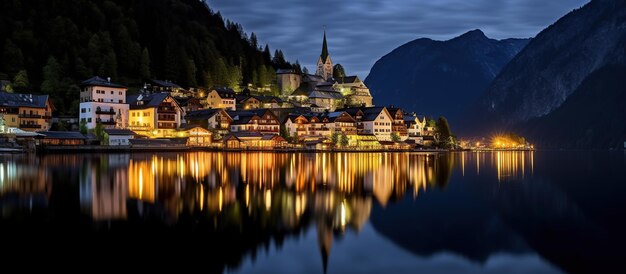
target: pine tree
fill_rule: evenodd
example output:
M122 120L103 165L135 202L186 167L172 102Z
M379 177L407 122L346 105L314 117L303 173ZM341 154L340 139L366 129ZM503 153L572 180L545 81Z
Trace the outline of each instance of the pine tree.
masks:
M141 58L140 73L142 80L146 80L150 79L151 75L150 68L150 57L149 52L147 48L144 48L142 52Z
M197 69L194 61L190 59L189 59L187 63L186 70L186 82L189 87L196 87L197 85L196 77Z
M266 64L270 64L272 62L270 50L268 44L266 44L264 49L263 54L264 63Z
M13 85L14 90L19 93L26 92L28 91L30 84L27 72L26 70L20 70L16 75L14 78Z
M44 94L53 95L51 96L57 95L58 90L60 86L61 70L61 66L53 56L49 57L47 62L43 69L43 81L41 86L41 90Z
M2 58L0 62L2 65L0 69L10 75L12 75L16 73L23 68L24 64L24 60L22 52L20 48L16 45L8 38L5 43Z

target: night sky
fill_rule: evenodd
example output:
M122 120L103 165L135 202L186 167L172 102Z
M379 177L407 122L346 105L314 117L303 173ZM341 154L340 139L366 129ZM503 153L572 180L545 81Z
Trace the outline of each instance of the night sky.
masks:
M585 4L589 0L384 0L208 0L210 7L218 11L226 18L242 24L246 33L256 32L260 44L268 43L272 52L277 48L282 49L287 59L293 62L297 60L312 73L321 50L323 26L326 25L329 50L334 63L341 63L349 75L356 74L363 79L367 76L372 65L381 57L400 45L415 39L425 37L437 40L447 40L474 29L481 29L488 37L497 39L510 38L525 38L532 37L570 11Z

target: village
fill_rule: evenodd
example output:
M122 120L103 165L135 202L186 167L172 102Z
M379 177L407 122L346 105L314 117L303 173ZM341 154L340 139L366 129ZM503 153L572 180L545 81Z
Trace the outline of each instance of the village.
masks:
M371 151L433 149L440 147L441 142L447 143L450 136L443 137L439 134L436 121L393 106L376 106L368 88L358 76L333 77L333 66L324 33L322 51L318 60L315 74L300 73L290 69L277 70L276 78L279 94L271 94L262 89L243 88L240 92L227 87L197 88L184 88L168 80L148 80L137 94L128 94L128 87L114 82L111 78L95 76L80 83L80 108L75 117L53 117L54 107L48 95L0 92L0 147L7 149L45 150L104 149L180 149L199 148L233 150Z

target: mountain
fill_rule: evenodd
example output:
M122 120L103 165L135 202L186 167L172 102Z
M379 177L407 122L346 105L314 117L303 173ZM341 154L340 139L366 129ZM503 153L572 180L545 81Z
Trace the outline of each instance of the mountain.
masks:
M561 106L547 115L533 119L519 126L519 129L535 142L545 147L594 148L621 148L626 139L626 108L624 104L626 100L626 66L609 65L591 73L573 93L563 102Z
M550 114L562 105L576 91L595 93L600 96L604 91L599 90L593 91L588 88L579 88L592 72L597 71L609 65L626 65L626 0L594 0L581 8L573 11L563 17L540 33L503 69L490 86L476 109L466 116L475 123L469 123L472 128L484 130L503 129L532 119ZM578 105L579 109L572 109L574 103L565 110L573 115L571 111L578 110L578 116L597 115L584 105ZM545 135L565 133L563 125L544 132ZM613 109L611 104L624 103L623 102L606 102L609 109ZM594 79L603 78L595 74ZM584 137L575 135L568 138ZM598 84L596 88L605 88ZM592 96L588 99L599 99ZM603 69L604 74L609 70Z
M453 39L446 41L436 41L425 38L414 40L397 48L377 61L374 65L365 81L375 99L375 105L393 105L401 107L407 110L434 116L445 115L453 124L459 114L471 103L475 102L484 92L491 82L505 65L528 43L529 39L514 39L496 40L487 38L481 30L473 30Z
M77 83L94 75L111 77L113 81L133 87L139 87L148 79L154 78L173 81L185 87L220 85L234 86L243 82L263 86L274 79L273 73L276 68L290 65L280 58L272 61L268 46L262 51L255 34L246 35L241 25L224 19L220 14L212 11L204 1L192 0L117 0L99 1L77 0L24 0L20 1L0 1L0 80L7 79L15 82L19 92L49 93L60 113L76 114L79 95Z

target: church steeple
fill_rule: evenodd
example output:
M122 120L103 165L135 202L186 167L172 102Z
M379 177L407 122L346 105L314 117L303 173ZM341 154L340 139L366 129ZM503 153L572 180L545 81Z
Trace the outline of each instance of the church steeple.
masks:
M316 75L321 76L323 79L328 80L332 78L333 74L333 66L331 58L328 49L326 35L326 30L324 29L323 43L322 47L322 51L318 60L317 65Z
M324 29L323 43L322 50L322 51L320 56L322 60L322 62L326 62L328 55L329 57L327 46L326 33Z

